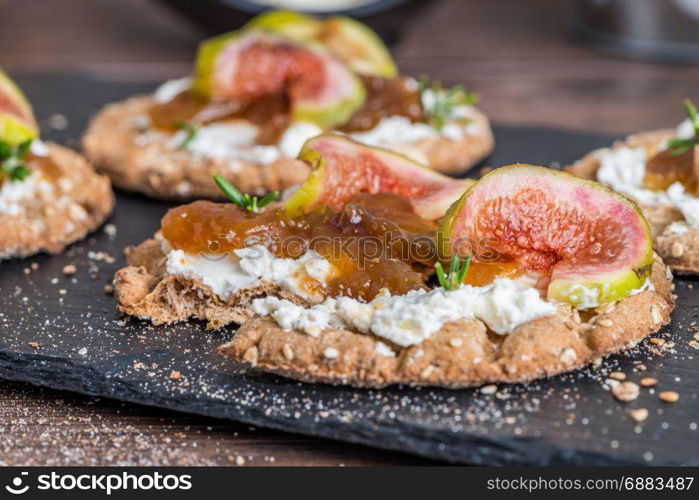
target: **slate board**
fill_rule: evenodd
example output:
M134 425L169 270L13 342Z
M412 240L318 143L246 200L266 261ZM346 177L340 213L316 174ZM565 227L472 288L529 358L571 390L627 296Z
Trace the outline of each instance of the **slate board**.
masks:
M217 356L214 349L235 334L232 327L216 333L206 332L200 323L154 328L142 322L120 318L115 311L113 298L102 291L115 271L123 265L122 248L149 238L169 205L122 192L112 221L119 229L114 239L101 230L60 257L40 256L23 261L3 262L0 267L0 377L39 385L249 423L287 431L325 437L414 453L435 459L461 463L539 465L566 464L699 464L699 353L688 345L699 317L699 293L687 287L698 280L677 279L679 302L672 325L663 332L671 335L677 346L660 354L646 344L628 354L607 359L600 370L584 370L527 385L501 385L496 395L483 395L477 390L442 390L401 388L362 390L303 384L271 376L243 374L239 368ZM69 143L80 135L89 116L104 103L152 88L154 83L112 83L86 75L28 75L19 79L36 106L46 137ZM497 165L520 161L549 165L568 162L590 149L609 143L609 138L533 128L496 127L497 151L487 163ZM645 388L637 401L624 406L603 389L604 372L624 370L634 382L645 376L658 378L661 390L676 390L682 397L674 406L659 402L656 394ZM67 115L70 127L61 131L50 130L47 118L58 111ZM626 413L630 408L647 407L651 416L641 425L636 425ZM113 263L95 260L93 252L105 252L117 258ZM74 277L63 276L62 267L74 263L79 270ZM172 369L182 372L181 381L169 380ZM645 373L633 371L638 362L647 366Z

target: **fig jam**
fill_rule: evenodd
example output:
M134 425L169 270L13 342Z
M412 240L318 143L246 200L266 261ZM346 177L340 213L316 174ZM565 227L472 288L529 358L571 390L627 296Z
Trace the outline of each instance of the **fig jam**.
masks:
M222 120L245 119L258 126L261 132L256 141L262 145L276 144L291 122L289 97L282 94L265 95L248 102L236 101L210 101L189 91L184 91L167 103L152 105L148 111L151 122L155 128L171 132L176 131L180 123L194 123L205 124ZM415 122L420 121L423 114L418 86L414 80L404 77L399 77L388 79L376 77L363 77L367 94L365 103L340 130L347 132L365 131L373 128L385 117L397 115L404 116Z
M290 218L282 207L257 214L247 212L235 205L200 201L170 210L162 220L162 234L173 248L197 255L229 255L233 250L256 245L263 245L278 258L299 258L309 250L313 250L331 262L338 272L323 285L316 282L309 285L322 287L325 296L345 296L370 301L385 287L393 294L401 294L424 287L425 271L433 267L435 254L433 243L436 224L415 215L408 201L396 195L388 194L359 194L337 211L325 207L295 218Z
M699 194L699 184L696 173L699 167L695 166L695 162L699 162L699 148L695 147L681 154L677 155L670 149L663 150L651 158L647 163L646 168L646 172L643 183L645 188L658 191L667 189L668 187L676 182L680 182L689 193Z

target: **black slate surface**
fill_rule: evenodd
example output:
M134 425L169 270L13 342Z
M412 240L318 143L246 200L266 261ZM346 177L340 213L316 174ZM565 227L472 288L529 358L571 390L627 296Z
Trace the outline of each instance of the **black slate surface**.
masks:
M118 230L115 238L101 230L59 257L40 256L22 261L3 262L0 267L0 377L39 385L217 417L228 418L262 426L410 452L437 459L463 463L540 465L559 464L699 464L699 352L689 345L699 322L699 294L689 286L699 286L698 280L677 279L679 302L672 325L660 333L675 340L675 347L663 350L646 343L625 355L611 357L597 370L588 369L527 385L501 385L493 396L474 390L449 390L394 388L383 390L360 390L303 384L271 376L245 374L215 354L215 348L235 334L233 327L213 334L197 323L155 328L142 322L118 317L112 297L102 292L115 270L124 265L121 250L150 236L169 205L122 192L112 221ZM85 75L27 75L18 79L34 102L46 137L69 143L79 136L90 114L102 104L154 86L147 83L111 83ZM549 165L568 162L592 148L607 144L609 138L539 129L497 127L498 150L487 163L495 166L518 161ZM660 380L657 390L643 389L639 399L624 406L602 387L605 373L623 370L633 382L647 375ZM676 390L681 400L674 405L658 402L658 390ZM648 408L649 419L638 426L628 415L629 408ZM67 130L51 130L50 123L61 125L61 120L47 118L59 111L69 117ZM79 271L73 276L63 276L62 267L74 263ZM183 374L178 382L168 378L173 369ZM648 368L644 373L634 370L640 362ZM115 258L113 262L98 253L102 251Z

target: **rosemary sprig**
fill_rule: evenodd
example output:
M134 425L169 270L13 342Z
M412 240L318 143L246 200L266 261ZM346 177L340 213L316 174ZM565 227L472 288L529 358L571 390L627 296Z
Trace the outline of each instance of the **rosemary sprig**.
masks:
M256 213L262 208L272 202L280 195L278 191L271 192L259 200L257 196L252 196L243 193L236 187L218 174L215 174L213 178L216 183L223 193L235 204L251 212Z
M480 100L480 96L476 93L468 93L462 85L457 85L448 89L444 89L441 81L437 80L431 80L426 76L422 76L419 81L421 97L424 109L425 117L425 122L429 124L439 131L441 131L448 120L458 121L465 124L471 119L457 115L456 111L459 107L466 106L471 106L475 104Z
M196 137L198 133L200 128L198 124L181 121L177 121L175 124L176 128L185 132L185 137L179 145L179 149L186 149Z
M11 181L21 181L27 178L31 174L25 162L26 157L30 149L32 141L28 140L14 147L0 140L0 179L5 177Z
M448 274L446 274L440 262L435 263L435 269L439 283L445 290L450 291L456 290L462 284L470 266L470 264L472 257L471 255L466 256L462 263L458 255L454 255L451 262Z
M684 105L694 129L694 137L686 139L682 138L677 138L671 139L668 143L668 145L671 150L673 155L680 155L699 145L699 115L695 106L689 99L685 99Z

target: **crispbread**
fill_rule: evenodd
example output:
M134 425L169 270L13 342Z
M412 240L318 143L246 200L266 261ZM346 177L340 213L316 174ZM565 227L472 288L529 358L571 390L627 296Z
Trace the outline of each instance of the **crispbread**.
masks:
M25 257L41 252L57 254L63 251L66 246L83 238L102 224L112 212L115 202L108 177L95 173L89 163L79 154L71 150L53 143L47 143L49 159L60 169L61 176L56 183L53 192L21 201L21 210L16 214L5 214L0 217L0 260L15 257Z

